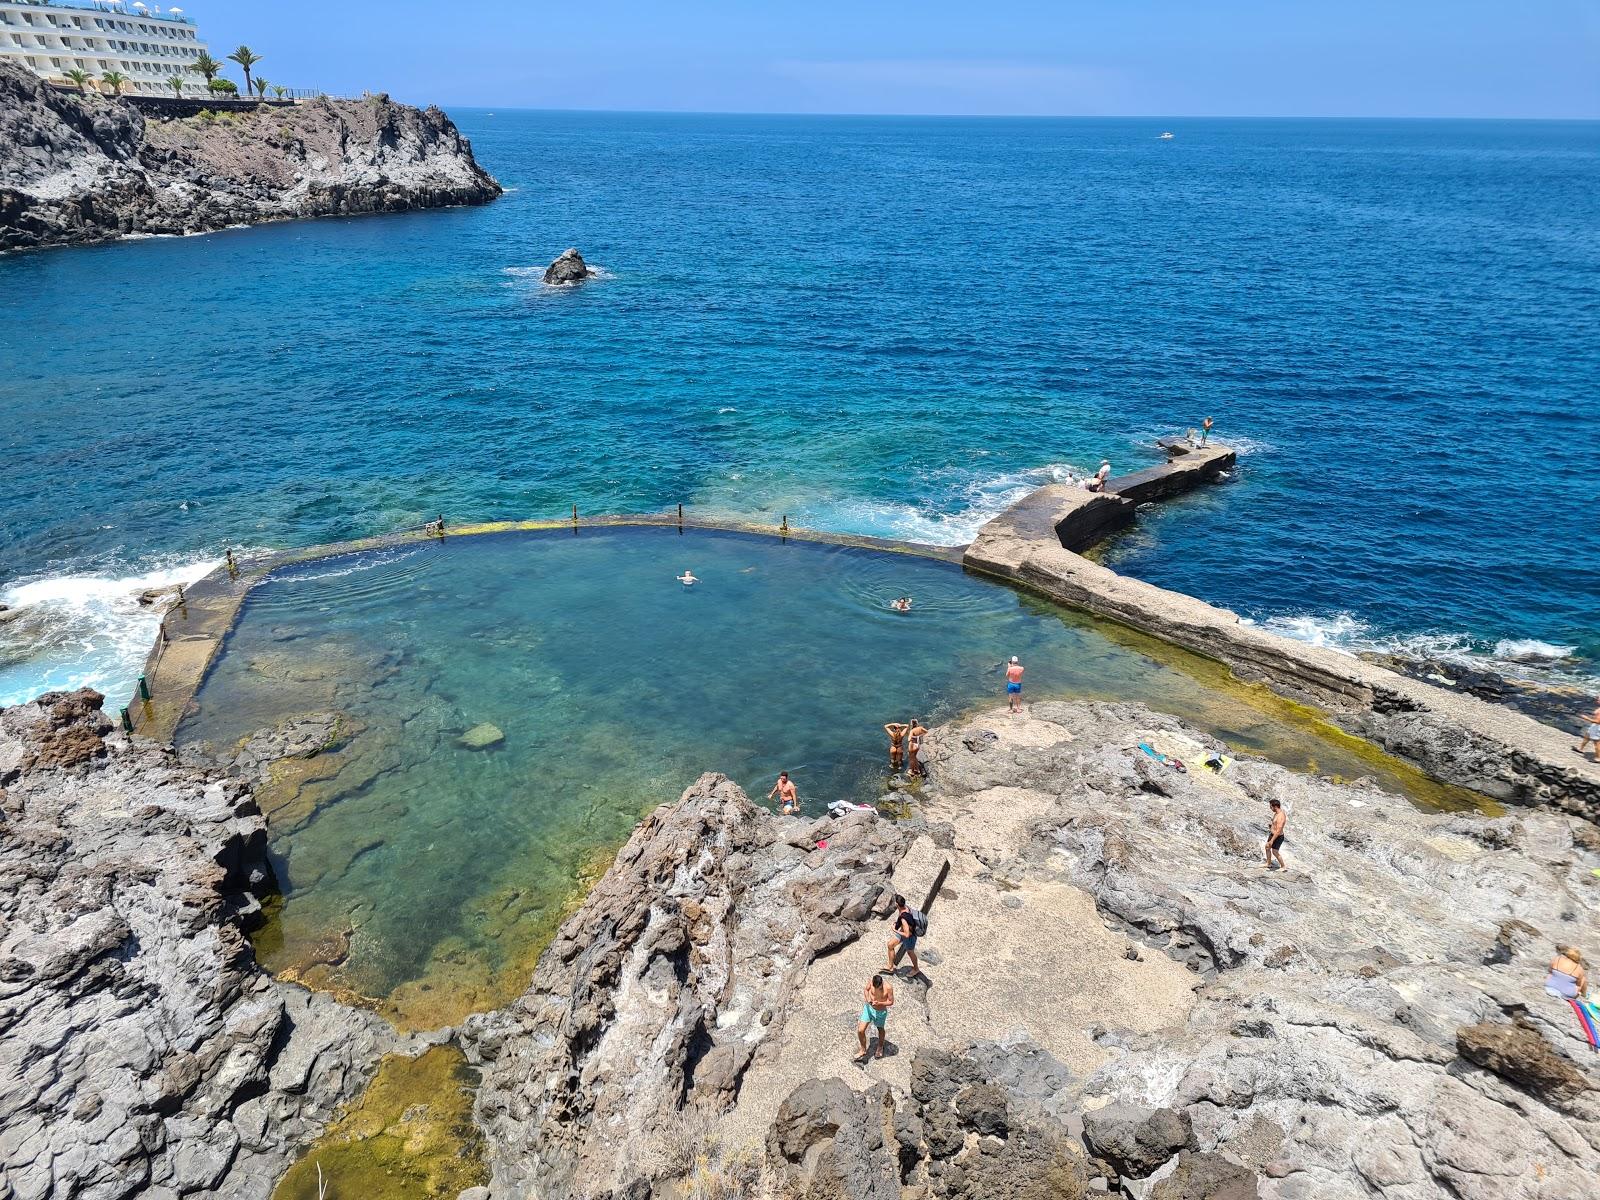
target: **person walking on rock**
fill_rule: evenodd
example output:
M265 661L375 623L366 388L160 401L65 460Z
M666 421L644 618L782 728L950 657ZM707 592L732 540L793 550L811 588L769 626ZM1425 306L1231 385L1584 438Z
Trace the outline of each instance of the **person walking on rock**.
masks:
M1021 709L1022 678L1025 668L1021 665L1018 657L1013 654L1006 668L1006 688L1009 710L1012 714L1020 713Z
M894 993L892 984L887 983L882 974L874 974L863 992L863 1007L858 1025L858 1039L861 1051L855 1061L860 1064L868 1060L868 1026L875 1026L877 1043L876 1058L883 1059L886 1042L886 1023L889 1009L894 1003Z
M1586 747L1593 747L1594 753L1600 753L1600 697L1597 697L1596 705L1589 717L1586 727L1580 737L1580 741L1574 749L1578 754L1586 754Z
M902 953L911 960L913 977L920 974L920 966L916 951L916 947L923 919L920 913L910 907L902 896L897 894L893 897L896 908L891 935L887 942L887 970L892 975L897 971L897 956Z
M1266 864L1267 869L1271 870L1275 859L1278 869L1287 869L1281 854L1281 847L1284 841L1287 813L1276 798L1269 801L1272 817L1265 848Z

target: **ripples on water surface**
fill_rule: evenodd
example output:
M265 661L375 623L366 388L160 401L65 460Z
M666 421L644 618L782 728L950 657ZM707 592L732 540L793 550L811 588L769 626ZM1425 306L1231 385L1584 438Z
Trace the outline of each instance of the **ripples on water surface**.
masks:
M1026 663L1028 695L1139 699L1294 767L1375 777L1428 803L1453 799L1317 733L1293 708L1262 690L1231 685L1201 662L925 558L745 536L665 529L612 529L570 533L486 535L304 564L281 571L253 591L179 741L226 749L255 730L307 712L340 712L353 735L343 750L289 763L276 782L260 791L287 900L256 948L272 970L374 999L405 1024L436 1025L519 992L576 881L653 805L673 799L704 770L723 770L759 799L786 768L812 814L834 799L876 799L886 773L883 722L917 716L938 721L1003 698L1002 662L1015 653ZM485 721L504 731L504 743L487 751L463 748L459 735ZM887 601L910 592L912 613L889 612ZM686 590L673 579L687 566L703 581Z
M1071 466L1137 465L1151 437L1215 414L1220 434L1250 447L1235 486L1160 511L1110 555L1114 565L1312 637L1377 643L1417 637L1479 655L1519 643L1596 658L1600 557L1592 407L1600 382L1600 126L1590 123L818 119L456 112L481 158L513 192L481 209L304 223L0 258L0 603L21 580L67 581L47 659L0 646L0 700L81 678L123 687L149 622L81 600L98 586L244 547L301 546L415 524L441 510L460 520L690 506L842 530L960 543L1010 496ZM537 269L573 244L609 273L580 289L544 289Z

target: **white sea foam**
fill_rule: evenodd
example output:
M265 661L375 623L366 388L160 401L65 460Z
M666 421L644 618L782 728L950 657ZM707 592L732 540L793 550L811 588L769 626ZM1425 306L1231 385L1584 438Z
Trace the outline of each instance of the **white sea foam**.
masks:
M159 610L138 605L140 592L193 583L221 564L219 559L168 559L127 575L74 574L32 577L16 581L0 592L0 602L21 614L8 626L0 626L0 639L10 639L0 667L0 706L22 702L48 690L91 686L117 701L130 691L154 639L159 620Z
M351 556L346 560L339 560L341 565L318 570L304 570L283 573L275 577L280 585L295 585L344 577L395 564L417 557L420 551L414 549L377 551Z
M1600 677L1592 673L1592 665L1576 657L1576 646L1555 644L1536 639L1504 639L1490 643L1463 633L1433 632L1398 634L1380 632L1348 611L1328 614L1279 615L1252 622L1267 631L1345 653L1377 653L1415 660L1438 661L1543 685L1600 688Z
M1069 464L1058 463L973 481L960 490L958 502L945 511L888 500L845 499L804 509L803 522L818 528L946 546L965 545L973 539L982 526L1039 487L1051 483L1075 481L1084 474Z

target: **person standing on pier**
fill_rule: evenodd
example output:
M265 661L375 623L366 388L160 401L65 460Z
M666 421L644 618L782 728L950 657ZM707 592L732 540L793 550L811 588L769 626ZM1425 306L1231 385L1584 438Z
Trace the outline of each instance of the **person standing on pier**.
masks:
M1200 445L1203 447L1207 445L1207 440L1214 423L1212 417L1208 416L1203 419L1200 441Z
M1103 459L1097 471L1085 484L1086 489L1092 492L1103 492L1111 471L1109 460Z

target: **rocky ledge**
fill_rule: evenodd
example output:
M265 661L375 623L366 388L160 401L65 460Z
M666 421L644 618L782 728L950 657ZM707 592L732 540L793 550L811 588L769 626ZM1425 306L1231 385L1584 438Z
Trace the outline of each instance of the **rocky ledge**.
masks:
M519 1002L428 1038L401 1039L376 1018L261 975L245 936L263 879L263 827L247 781L180 764L168 749L109 733L95 694L83 691L0 712L0 1197L261 1196L373 1074L381 1055L453 1040L481 1072L473 1112L493 1174L472 1200L664 1200L689 1196L906 1200L1128 1196L1140 1200L1579 1199L1600 1172L1600 1070L1569 1007L1541 990L1553 945L1600 946L1600 834L1578 818L1538 811L1497 818L1425 813L1368 785L1344 785L1242 758L1220 773L1172 770L1139 744L1197 763L1221 744L1136 705L1039 703L1018 717L995 711L933 733L915 816L895 822L866 811L797 821L761 810L725 777L709 774L645 820L548 949ZM939 879L917 975L901 965L883 1058L855 1060L862 985L883 966L892 893L920 901ZM1286 871L1267 871L1258 858L1269 799L1290 810Z
M474 160L470 145L437 107L420 110L378 96L358 101L319 100L172 119L147 118L131 101L59 91L23 69L0 63L0 250L103 241L131 234L187 234L281 219L380 212L486 203L503 190Z
M48 694L35 703L0 710L0 1197L10 1200L218 1195L264 1200L293 1157L368 1080L382 1055L402 1042L382 1020L269 978L256 967L246 933L267 880L265 825L244 783L181 765L169 749L111 734L97 693Z
M1600 1166L1600 1073L1569 1008L1541 991L1552 944L1600 945L1600 836L1576 818L1538 813L1499 818L1421 813L1391 795L1239 760L1222 774L1177 772L1140 751L1140 741L1196 762L1219 744L1139 706L1037 704L1024 717L990 714L930 738L931 777L914 820L783 821L755 808L728 780L710 775L644 824L590 899L565 927L518 1006L468 1023L468 1051L484 1068L477 1115L496 1153L492 1196L660 1197L693 1194L890 1198L1072 1197L1107 1191L1150 1200L1585 1197ZM854 1062L860 988L883 961L886 899L895 887L917 900L948 861L917 978L901 967L886 1058ZM1291 810L1287 872L1266 871L1258 856L1270 798Z

